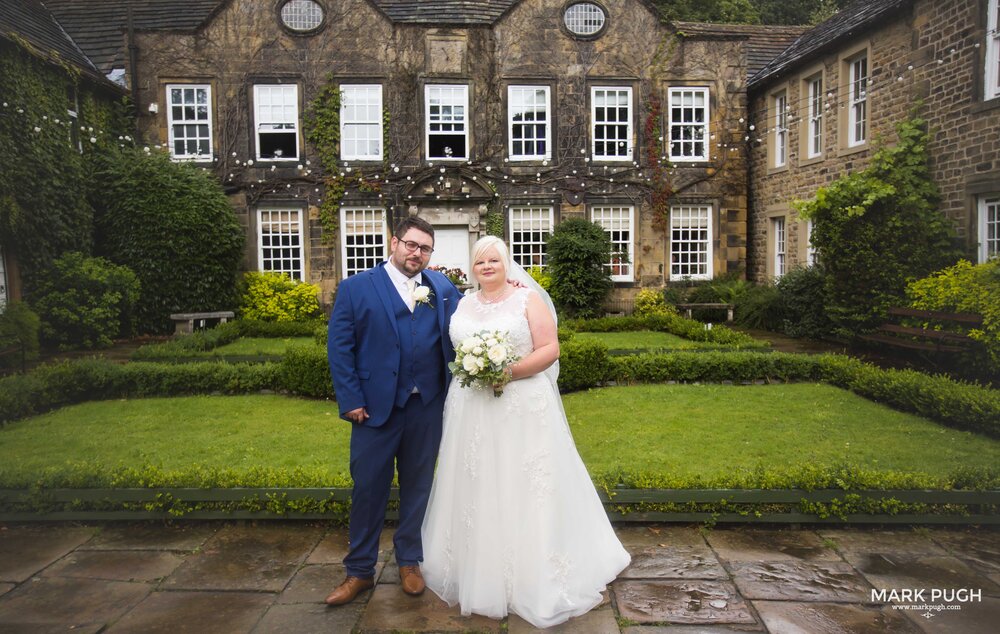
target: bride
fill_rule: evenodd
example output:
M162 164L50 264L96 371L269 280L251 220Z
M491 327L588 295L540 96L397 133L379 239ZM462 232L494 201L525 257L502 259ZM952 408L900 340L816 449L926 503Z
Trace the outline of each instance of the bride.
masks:
M462 299L451 321L450 334L453 345L485 329L506 331L521 360L508 366L509 380L499 398L481 386L463 387L453 379L446 401L438 466L422 528L424 559L421 569L428 586L450 605L460 604L462 615L474 613L500 619L513 612L539 628L552 626L589 611L602 601L601 592L631 560L616 536L574 444L556 386L559 350L554 309L545 293L520 266L510 261L506 245L498 237L486 236L473 246L473 272L481 290ZM516 288L506 280L519 280L524 286Z

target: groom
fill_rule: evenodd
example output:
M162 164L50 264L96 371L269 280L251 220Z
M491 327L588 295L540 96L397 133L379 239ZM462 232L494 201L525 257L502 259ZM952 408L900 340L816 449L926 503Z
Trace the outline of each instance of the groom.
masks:
M402 589L409 595L420 595L426 588L418 566L422 558L421 527L431 488L441 434L448 364L455 356L448 335L448 324L460 297L457 289L444 275L427 269L434 245L434 227L419 217L407 217L398 224L390 243L390 260L342 281L338 288L328 332L328 358L341 417L351 422L350 471L354 484L350 514L349 551L344 560L347 578L325 599L330 606L352 602L358 594L374 586L375 567L394 468L399 472L399 523L393 539Z

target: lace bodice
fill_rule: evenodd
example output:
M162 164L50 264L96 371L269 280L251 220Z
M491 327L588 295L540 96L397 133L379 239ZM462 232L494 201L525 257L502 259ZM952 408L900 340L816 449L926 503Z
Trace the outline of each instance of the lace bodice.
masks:
M467 295L460 302L451 320L449 332L453 345L483 330L495 330L506 331L517 355L523 358L534 349L526 313L526 308L529 294L535 292L526 288L518 288L505 299L496 303L488 303L482 302L478 293Z

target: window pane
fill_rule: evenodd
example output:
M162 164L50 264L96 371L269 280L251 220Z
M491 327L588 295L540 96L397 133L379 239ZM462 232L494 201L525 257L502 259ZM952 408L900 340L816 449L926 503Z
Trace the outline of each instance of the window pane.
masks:
M353 208L347 207L341 209L343 275L346 277L373 267L386 259L386 239L387 231L385 210L377 208Z
M517 206L510 209L510 243L511 255L514 261L526 268L533 266L544 267L546 263L546 254L545 243L552 231L553 219L553 207L527 206Z
M210 90L209 86L175 86L167 86L167 98L168 130L170 138L168 143L174 158L210 160L212 156L211 143L211 119Z
M259 213L259 222L260 268L264 271L273 271L289 274L292 279L303 280L302 249L302 229L300 221L301 211L296 209L261 209Z
M670 278L711 279L710 260L711 239L710 230L711 206L675 206L670 209L671 250Z
M633 208L629 206L594 206L591 211L592 221L601 226L609 237L612 245L613 253L610 260L605 266L609 269L609 273L613 279L625 281L633 278L632 258L632 222Z

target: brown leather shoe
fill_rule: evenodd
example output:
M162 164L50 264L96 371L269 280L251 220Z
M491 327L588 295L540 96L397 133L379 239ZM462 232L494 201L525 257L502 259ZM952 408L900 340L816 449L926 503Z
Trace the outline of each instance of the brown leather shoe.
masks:
M332 606L337 606L346 604L351 602L362 592L372 588L375 584L373 578L364 579L353 576L347 576L343 582L324 600L326 604Z
M426 586L420 570L419 566L413 565L411 566L400 566L399 570L401 586L405 593L412 596L420 596L424 591Z

